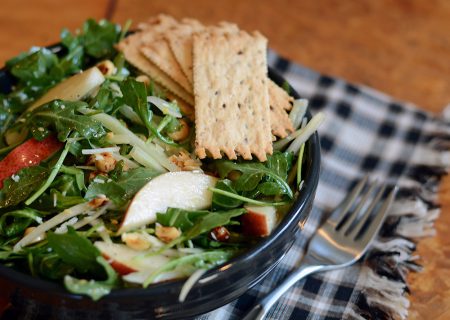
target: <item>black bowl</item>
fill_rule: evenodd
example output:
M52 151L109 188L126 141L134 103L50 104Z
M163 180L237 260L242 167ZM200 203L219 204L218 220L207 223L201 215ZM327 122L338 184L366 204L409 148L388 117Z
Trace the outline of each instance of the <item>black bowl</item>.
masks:
M154 318L175 319L187 319L211 311L236 299L260 281L280 262L295 241L295 233L301 229L297 226L305 220L311 211L320 172L320 147L318 134L316 132L306 143L305 183L301 194L290 210L269 237L263 239L254 247L223 265L208 271L203 277L211 280L203 283L197 283L189 293L185 302L179 304L178 299L184 280L179 280L151 285L147 288L125 289L115 290L107 296L96 302L85 296L70 293L60 284L36 278L4 266L0 264L0 279L13 289L10 295L12 307L7 310L4 317L8 319L124 319L150 319ZM0 68L0 92L9 92L13 81L7 70ZM269 69L269 77L279 85L286 81L273 70ZM60 45L50 47L56 54L62 50ZM300 97L291 87L291 94L296 98Z

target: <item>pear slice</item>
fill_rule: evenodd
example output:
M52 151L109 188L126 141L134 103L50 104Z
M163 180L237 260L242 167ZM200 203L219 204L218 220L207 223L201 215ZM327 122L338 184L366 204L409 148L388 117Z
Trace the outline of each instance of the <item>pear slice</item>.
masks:
M96 66L69 77L52 88L36 101L28 108L27 113L44 104L53 100L58 99L72 101L76 101L80 100L99 87L105 80L105 78L100 70Z
M156 213L165 213L169 207L178 208L188 210L198 210L205 209L211 206L212 200L212 192L208 189L216 184L217 178L205 174L188 171L181 171L164 173L148 182L133 198L128 208L118 232L119 234L156 222Z
M138 251L130 248L123 244L111 243L100 241L94 242L94 244L109 263L121 276L126 275L131 273L143 271L152 272L156 270L170 261L170 258L163 255L157 255L145 256L145 254L151 251Z

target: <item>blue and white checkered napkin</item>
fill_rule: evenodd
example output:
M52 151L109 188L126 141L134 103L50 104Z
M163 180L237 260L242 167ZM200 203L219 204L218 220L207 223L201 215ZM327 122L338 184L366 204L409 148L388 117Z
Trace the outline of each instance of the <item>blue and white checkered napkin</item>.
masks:
M309 99L309 106L313 114L319 111L326 112L327 119L319 130L323 156L322 172L313 210L309 219L293 247L277 268L258 285L237 300L199 318L203 320L218 319L240 319L252 305L285 277L301 258L306 241L315 231L323 214L328 212L339 203L354 183L367 173L399 185L400 190L378 238L364 261L348 268L314 275L301 281L280 299L268 315L266 319L406 319L409 303L407 296L406 274L411 270L420 270L413 256L416 239L434 234L433 223L439 213L436 202L436 193L438 182L449 166L450 124L436 115L422 111L410 104L396 102L389 97L365 87L352 85L342 80L328 77L288 61L271 52L269 56L269 64L282 74L296 91L304 98Z

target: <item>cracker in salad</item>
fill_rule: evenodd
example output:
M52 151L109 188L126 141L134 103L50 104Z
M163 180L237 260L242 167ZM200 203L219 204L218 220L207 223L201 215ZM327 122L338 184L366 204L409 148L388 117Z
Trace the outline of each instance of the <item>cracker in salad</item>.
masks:
M222 152L230 159L236 159L238 155L245 159L252 159L252 153L261 161L267 160L267 154L272 154L272 140L270 123L266 53L267 45L267 39L257 32L250 34L243 31L236 33L220 33L212 31L194 35L194 79L196 136L195 141L197 155L202 159L209 155L215 159L222 158Z

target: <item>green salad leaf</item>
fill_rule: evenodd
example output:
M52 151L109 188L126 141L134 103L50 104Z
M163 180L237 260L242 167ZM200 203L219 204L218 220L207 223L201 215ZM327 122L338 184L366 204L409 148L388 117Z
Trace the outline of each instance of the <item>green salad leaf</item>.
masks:
M86 139L99 138L105 135L105 131L101 123L86 115L79 114L78 109L87 107L86 102L54 100L36 109L29 117L27 123L31 123L32 127L36 120L44 120L45 122L38 122L38 126L51 126L55 128L58 133L58 139L61 141L66 141L70 133L74 131Z
M235 250L225 250L213 250L195 254L185 256L172 260L154 272L146 279L144 283L144 287L146 287L154 281L156 277L165 272L171 271L181 266L192 265L196 266L198 268L203 268L207 269L225 262L231 258L236 252Z
M183 231L189 230L194 226L198 219L210 213L207 210L191 211L175 208L168 208L166 213L157 213L157 222L164 226L176 227Z
M41 185L42 181L46 179L50 173L48 169L41 166L31 166L33 167L28 167L21 170L14 175L14 179L11 177L5 180L3 188L0 191L0 208L3 208L17 205L27 199L30 194L34 191Z
M148 168L138 168L123 172L117 177L106 178L98 177L103 182L92 182L87 189L85 199L90 200L101 194L106 195L116 206L120 207L126 204L135 194L138 191L149 181L160 173Z
M293 157L290 153L275 152L272 156L269 156L267 161L264 164L259 162L235 162L228 160L220 160L215 162L215 165L218 170L220 176L223 178L227 177L230 172L235 171L239 171L241 175L232 185L237 192L251 192L250 194L258 195L254 193L255 189L265 195L285 195L292 199L293 197L293 193L286 180L291 166Z
M63 234L58 234L53 232L49 232L47 237L50 248L66 263L75 267L78 272L83 273L91 272L95 274L99 273L100 266L96 260L100 253L98 249L87 239L81 236L72 228L68 226L68 232Z
M21 236L24 232L27 227L34 223L42 223L42 214L36 210L29 208L25 208L8 212L0 216L0 236L8 237Z
M69 291L73 293L82 294L86 295L90 297L95 301L99 300L102 297L109 294L112 289L118 286L119 282L119 278L117 274L107 261L101 256L98 256L96 259L97 263L103 267L105 272L107 276L107 279L102 281L96 280L92 280L78 279L66 274L64 278L64 282L65 286Z

